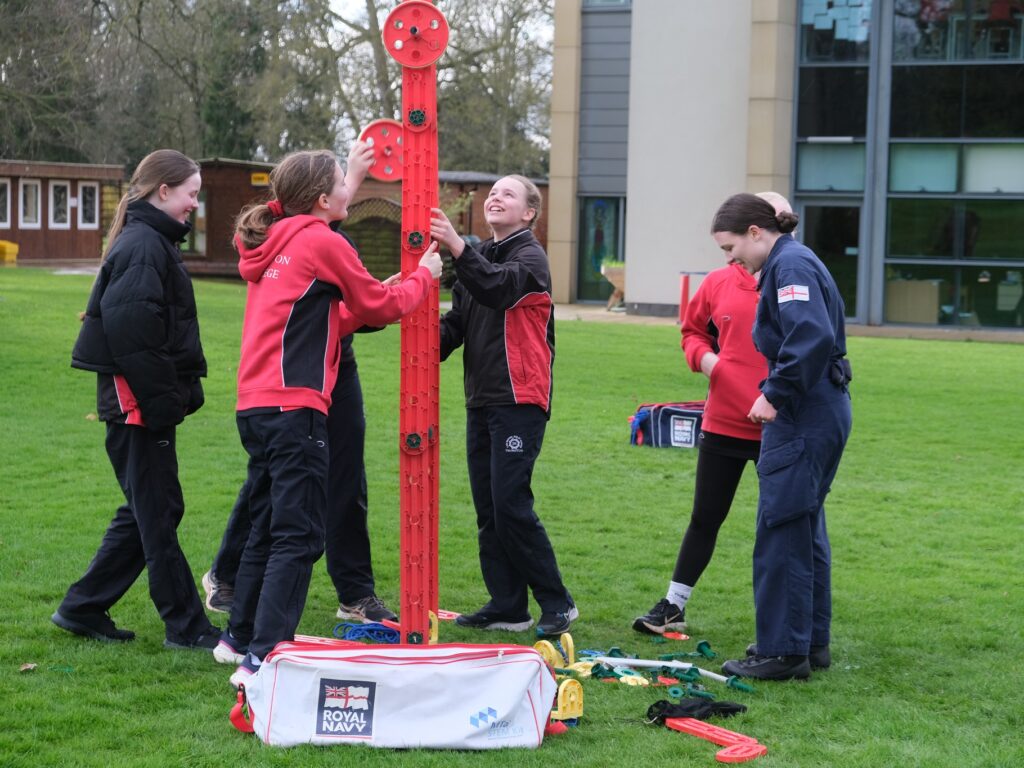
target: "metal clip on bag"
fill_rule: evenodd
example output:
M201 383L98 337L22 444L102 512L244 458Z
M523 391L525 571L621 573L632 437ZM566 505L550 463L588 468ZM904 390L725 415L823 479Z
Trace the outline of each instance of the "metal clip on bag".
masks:
M534 748L541 745L557 688L552 673L536 649L513 645L490 645L372 646L309 638L302 641L279 643L244 687L254 731L267 745L286 746L301 744L363 744L376 747L457 749Z

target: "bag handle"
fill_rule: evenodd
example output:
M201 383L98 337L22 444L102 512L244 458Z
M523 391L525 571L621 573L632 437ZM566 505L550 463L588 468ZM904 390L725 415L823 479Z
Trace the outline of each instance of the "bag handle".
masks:
M252 722L252 714L248 707L244 690L244 686L239 686L235 705L231 709L229 717L230 721L235 728L241 732L246 733L253 733L254 729Z

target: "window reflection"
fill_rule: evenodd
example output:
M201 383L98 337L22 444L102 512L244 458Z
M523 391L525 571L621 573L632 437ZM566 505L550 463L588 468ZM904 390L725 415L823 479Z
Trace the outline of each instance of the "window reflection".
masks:
M1024 327L1024 268L980 266L976 267L917 264L889 264L886 271L885 322L1000 327Z
M804 62L842 62L867 61L869 53L869 36L871 9L871 0L804 0L801 9L802 57Z
M895 0L893 57L897 60L1024 59L1024 8L1018 0Z

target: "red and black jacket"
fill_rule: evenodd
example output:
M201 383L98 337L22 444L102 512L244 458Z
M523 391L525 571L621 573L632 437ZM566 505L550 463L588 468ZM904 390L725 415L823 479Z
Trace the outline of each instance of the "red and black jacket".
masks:
M488 240L475 247L467 246L455 263L457 281L453 290L453 307L440 320L441 360L446 359L457 347L464 346L464 382L467 408L500 405L537 405L550 415L555 346L554 317L550 271L547 255L530 230L524 229L499 242Z
M433 278L425 267L419 267L397 285L385 286L367 272L351 244L331 231L325 222L311 215L296 215L272 223L266 241L250 251L235 240L240 254L239 271L248 284L238 377L238 412L258 408L311 408L327 413L338 370L341 338L363 325L385 326L416 308L426 295Z

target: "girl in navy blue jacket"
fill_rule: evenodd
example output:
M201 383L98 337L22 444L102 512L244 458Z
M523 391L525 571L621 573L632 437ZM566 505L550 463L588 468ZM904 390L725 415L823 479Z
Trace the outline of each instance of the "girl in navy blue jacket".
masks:
M760 294L753 332L754 344L768 361L768 375L748 413L749 420L763 425L760 455L757 464L760 488L754 554L754 584L757 636L745 659L727 661L722 668L727 674L771 680L809 677L811 655L820 667L827 666L831 616L831 558L823 505L833 480L852 424L848 386L851 377L845 351L844 306L833 277L812 251L792 238L798 219L792 212L776 213L771 204L754 195L742 194L729 198L716 213L711 232L728 259L740 264L752 274L760 271Z
M106 449L125 497L84 576L72 585L51 621L69 632L105 641L129 641L135 633L115 626L108 613L144 570L148 568L150 595L166 626L166 647L213 650L220 635L207 619L190 569L175 532L184 512L175 447L175 427L204 403L200 380L207 370L200 339L193 289L177 245L190 233L190 214L197 208L201 179L198 164L175 150L158 150L144 158L134 173L108 233L108 244L72 356L72 367L97 372L97 414L106 424Z

